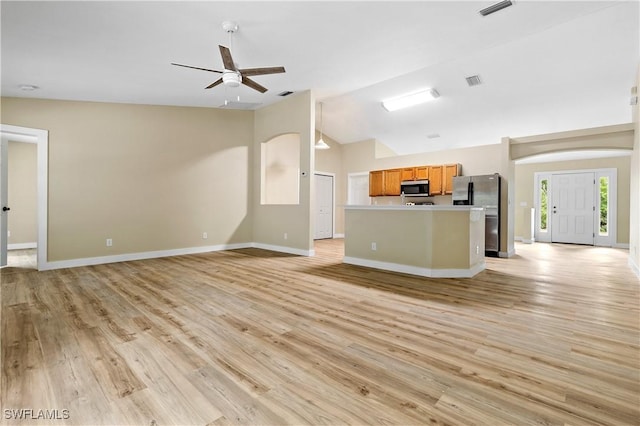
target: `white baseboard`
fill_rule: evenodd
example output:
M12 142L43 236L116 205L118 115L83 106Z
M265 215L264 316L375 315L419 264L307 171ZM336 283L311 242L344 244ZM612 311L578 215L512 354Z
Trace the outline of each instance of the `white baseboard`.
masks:
M259 243L251 243L251 247L263 249L273 251L280 252L302 256L310 257L315 255L315 250L306 250L289 247L283 246L279 246L267 244Z
M514 239L514 241L520 242L526 244L531 244L536 240L532 239L526 239L523 237L519 236L515 236Z
M506 258L513 257L516 253L515 248L512 248L505 252L506 251L501 251L498 253L498 257L501 258Z
M345 233L337 233L333 235L333 238L338 239L343 239L345 235L343 234Z
M29 249L33 249L37 248L37 242L32 242L28 243L24 243L8 244L7 246L7 250L18 250Z
M434 269L394 263L378 261L367 259L345 256L343 259L343 263L402 273L426 277L439 278L469 278L474 276L486 268L484 260L470 269Z
M49 270L102 264L149 259L165 257L211 252L247 248L258 248L273 251L305 256L315 256L315 250L304 250L281 246L277 246L259 243L238 243L236 244L226 244L178 249L144 252L87 258L83 258L51 262L47 262L41 270Z
M614 248L629 249L629 244L627 243L615 243L612 247Z
M640 267L630 255L628 258L628 263L630 267L637 277L640 279Z

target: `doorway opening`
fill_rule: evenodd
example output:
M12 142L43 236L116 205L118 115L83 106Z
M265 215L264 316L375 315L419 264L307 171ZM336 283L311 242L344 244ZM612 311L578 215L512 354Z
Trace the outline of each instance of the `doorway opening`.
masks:
M0 202L2 210L0 220L0 267L6 266L8 262L7 256L8 252L8 217L11 211L8 202L8 145L9 141L36 143L37 181L37 208L37 246L36 253L38 270L49 269L47 258L47 232L48 214L47 210L48 190L48 131L44 130L10 125L0 124Z

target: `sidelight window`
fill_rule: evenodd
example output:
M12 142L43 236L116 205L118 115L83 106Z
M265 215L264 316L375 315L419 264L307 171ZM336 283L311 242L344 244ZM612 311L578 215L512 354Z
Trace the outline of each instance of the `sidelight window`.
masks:
M539 181L539 200L540 212L539 219L540 217L539 230L542 232L548 232L548 185L548 179L544 178Z
M609 233L608 229L609 217L609 176L601 176L599 180L599 236L607 236Z

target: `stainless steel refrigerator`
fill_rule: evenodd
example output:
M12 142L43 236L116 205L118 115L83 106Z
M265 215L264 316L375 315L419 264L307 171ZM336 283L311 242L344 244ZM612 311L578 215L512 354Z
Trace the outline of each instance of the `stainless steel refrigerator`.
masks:
M500 206L502 177L497 173L492 175L472 176L462 176L453 178L453 191L452 200L454 205L470 205L485 207L485 255L498 256L500 251Z

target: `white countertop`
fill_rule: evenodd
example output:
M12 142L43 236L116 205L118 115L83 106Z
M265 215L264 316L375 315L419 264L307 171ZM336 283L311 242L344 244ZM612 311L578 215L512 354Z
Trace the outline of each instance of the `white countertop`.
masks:
M347 210L397 210L414 211L418 210L425 211L484 211L483 207L464 205L346 205L343 207Z

